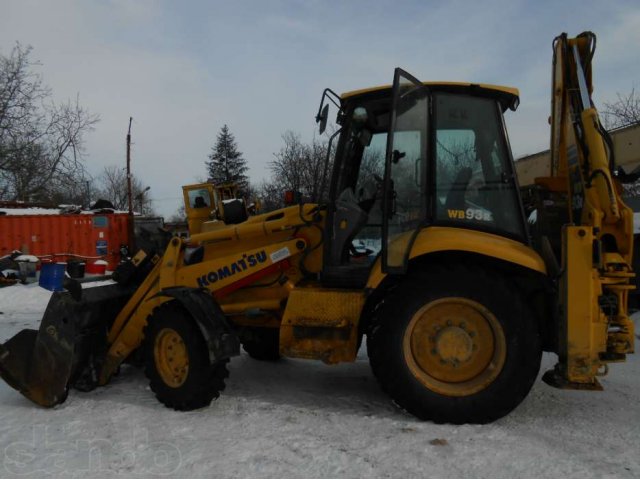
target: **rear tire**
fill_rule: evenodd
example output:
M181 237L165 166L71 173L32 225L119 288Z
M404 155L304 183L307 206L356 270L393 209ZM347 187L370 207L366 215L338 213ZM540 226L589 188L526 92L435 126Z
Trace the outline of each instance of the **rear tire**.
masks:
M280 359L279 344L279 328L272 328L257 327L253 328L248 328L244 334L242 340L243 349L254 359L264 361L276 361Z
M372 328L366 338L371 367L382 388L401 407L421 419L442 423L488 423L506 415L522 402L530 390L540 368L541 340L535 318L521 295L503 275L478 268L440 268L429 273L408 278L393 291L377 311Z
M185 310L176 305L170 303L161 306L155 310L151 320L145 329L145 348L144 352L145 374L149 380L151 389L162 404L175 410L188 411L208 406L225 388L225 379L229 376L226 366L228 360L219 361L211 365L205 340L198 326Z

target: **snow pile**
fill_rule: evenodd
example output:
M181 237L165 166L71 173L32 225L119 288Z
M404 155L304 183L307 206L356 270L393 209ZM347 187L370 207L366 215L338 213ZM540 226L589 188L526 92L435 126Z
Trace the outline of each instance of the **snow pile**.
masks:
M23 254L18 256L13 260L16 262L36 263L40 262L38 257L34 255Z
M227 389L211 407L192 412L176 412L165 408L154 398L141 371L127 366L106 386L89 393L71 392L67 402L49 411L35 406L5 384L0 383L0 476L134 477L138 476L211 477L640 477L640 408L640 356L630 355L626 364L613 365L610 374L602 380L605 392L557 391L538 381L524 403L512 414L492 424L455 426L421 422L397 409L380 390L372 376L364 347L355 363L332 366L314 362L288 359L272 364L255 361L245 355L231 360ZM26 327L36 328L51 293L33 284L0 288L0 342ZM542 371L552 367L556 356L544 355Z
M67 209L63 208L45 208L33 207L31 208L0 208L0 215L15 216L55 215L59 215L71 212ZM102 213L104 209L94 210L85 210L79 211L77 209L70 213L77 213L85 215L93 215ZM128 211L109 209L107 213L120 214L128 214ZM138 212L136 215L140 215Z
M33 207L31 208L0 208L0 211L9 216L28 215L59 215L61 211L56 208L43 208Z

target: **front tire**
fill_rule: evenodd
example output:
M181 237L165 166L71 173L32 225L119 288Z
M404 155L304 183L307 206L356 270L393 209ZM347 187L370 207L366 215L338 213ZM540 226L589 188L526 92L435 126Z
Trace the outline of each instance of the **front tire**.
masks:
M155 310L150 322L145 329L145 374L149 380L150 387L159 401L168 407L176 410L187 411L205 407L223 391L228 373L226 366L228 360L219 361L211 365L208 350L204 339L197 325L185 310L176 305L170 303L161 306Z
M536 321L522 296L501 274L476 268L442 268L423 275L409 277L393 291L378 310L367 343L371 367L381 386L397 404L419 418L440 423L489 423L509 413L526 397L539 371L541 355L541 341Z

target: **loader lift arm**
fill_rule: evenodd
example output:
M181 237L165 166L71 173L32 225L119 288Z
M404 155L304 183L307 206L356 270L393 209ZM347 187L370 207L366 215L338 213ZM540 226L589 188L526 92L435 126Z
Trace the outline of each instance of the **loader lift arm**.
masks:
M162 259L117 316L108 336L109 349L104 366L100 374L100 384L106 384L119 365L142 343L144 327L155 309L164 303L173 299L183 304L196 322L205 338L210 338L210 319L212 311L219 308L211 296L223 291L229 292L235 287L246 284L247 279L254 281L277 268L291 256L307 248L304 239L296 238L220 258L213 262L204 262L186 266L181 265L180 256L184 246L182 239L174 236ZM229 344L221 348L211 345L210 352L211 361L239 353L237 343L229 336ZM201 313L192 298L205 297L216 304L210 309L209 316L205 308ZM219 236L219 232L212 232L202 237L211 239ZM222 325L227 335L232 332L227 324ZM182 286L183 292L178 294L174 291L177 286Z

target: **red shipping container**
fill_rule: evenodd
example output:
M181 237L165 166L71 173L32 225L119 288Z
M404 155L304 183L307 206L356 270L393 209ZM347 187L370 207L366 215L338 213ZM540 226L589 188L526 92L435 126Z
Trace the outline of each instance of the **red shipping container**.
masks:
M53 215L0 215L0 256L8 254L15 250L27 249L30 254L40 257L51 256L54 261L64 261L75 258L84 259L91 262L100 259L107 260L109 270L114 270L120 260L120 245L130 246L128 225L129 219L128 213L113 213L111 214L75 214Z

